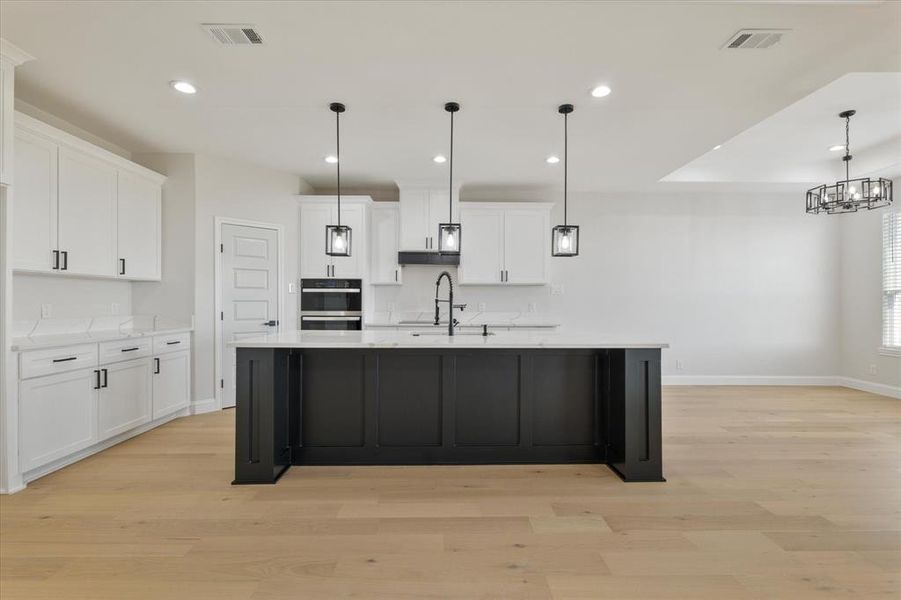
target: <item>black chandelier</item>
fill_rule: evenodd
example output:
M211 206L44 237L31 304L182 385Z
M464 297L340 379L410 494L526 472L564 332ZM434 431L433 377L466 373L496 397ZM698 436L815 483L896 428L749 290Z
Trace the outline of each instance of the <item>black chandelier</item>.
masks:
M351 256L352 231L348 225L341 225L341 189L340 170L341 166L340 157L340 114L346 111L345 105L334 101L329 107L336 117L336 158L337 194L337 225L326 225L326 254L330 256L342 256L347 257Z
M573 112L574 108L572 104L563 104L558 107L558 113L564 116L564 224L552 227L552 257L566 257L579 256L579 226L568 224L567 204L568 188L568 115Z
M835 214L855 212L861 209L872 210L890 205L893 200L892 180L881 178L863 178L851 179L849 166L852 159L849 141L850 118L857 113L854 109L841 112L838 116L845 120L845 155L841 158L845 163L845 179L830 185L821 185L806 191L806 212L812 214L820 213Z

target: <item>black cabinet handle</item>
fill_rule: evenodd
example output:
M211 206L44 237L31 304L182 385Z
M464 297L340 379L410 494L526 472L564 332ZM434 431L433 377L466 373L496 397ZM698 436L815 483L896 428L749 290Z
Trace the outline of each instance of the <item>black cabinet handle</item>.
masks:
M103 376L103 382L101 387L103 388L107 388L108 386L108 370L104 368L105 369L101 369Z
M92 389L100 389L101 385L100 372L100 370L94 370L95 376L96 376L96 380L95 387Z
M154 374L159 374L160 372L160 359L158 358L154 358L155 363L155 367Z
M139 350L139 347L133 347L129 348L123 349L120 351L124 353L126 352L129 352Z
M58 359L53 359L52 363L58 363L72 361L77 359L77 357L72 356L74 357L70 357Z
M60 265L59 264L59 258L60 258L58 250L54 250L52 251L53 255L53 265L52 269L54 270L58 270Z
M68 268L68 251L61 251L63 262L62 267L61 265L60 270L67 270Z
M170 341L165 344L169 345L176 345L182 343L179 341Z
M120 263L120 270L119 274L121 275L125 275L126 270L125 265L125 258L121 258L119 259Z

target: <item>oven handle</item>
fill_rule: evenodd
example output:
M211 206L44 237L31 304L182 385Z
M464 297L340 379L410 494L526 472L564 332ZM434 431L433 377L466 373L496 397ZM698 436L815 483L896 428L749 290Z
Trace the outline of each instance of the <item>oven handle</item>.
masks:
M302 288L302 293L350 293L357 294L361 293L361 288Z
M360 321L362 317L358 316L302 316L300 320L315 321Z

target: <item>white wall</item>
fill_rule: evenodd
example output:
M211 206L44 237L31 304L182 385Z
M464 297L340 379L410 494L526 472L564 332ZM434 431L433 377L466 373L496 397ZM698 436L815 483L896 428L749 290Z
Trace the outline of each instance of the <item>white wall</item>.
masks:
M852 379L901 389L901 357L880 354L882 319L882 271L881 267L882 247L882 217L888 209L841 215L841 294L842 304L841 359L841 375ZM893 182L896 190L901 183L900 179Z
M191 154L141 154L134 157L135 161L167 176L162 193L162 280L158 282L133 282L133 307L135 314L157 314L188 323L194 315L194 278L195 258L194 254L195 208L195 156Z
M132 283L125 281L68 277L59 277L18 273L13 275L13 320L17 321L41 319L41 304L50 304L52 312L51 318L61 319L113 316L113 303L118 304L118 315L132 315Z
M199 155L195 157L196 197L195 228L195 271L194 396L195 402L202 402L214 398L215 390L214 334L217 323L214 307L215 294L214 283L216 255L214 225L215 217L230 217L280 225L284 227L285 268L286 280L280 283L285 289L290 281L296 281L299 270L298 258L299 212L297 194L309 193L313 190L296 175L266 169L227 159ZM297 328L297 295L286 295L287 301L281 316L283 327Z
M834 376L839 372L839 219L806 215L796 194L762 197L719 194L670 194L666 195L578 194L570 197L570 221L581 226L580 257L551 259L551 282L563 285L564 294L552 297L549 287L459 287L459 299L473 307L484 301L487 311L527 310L531 302L539 312L550 312L560 319L563 330L588 330L611 336L638 336L672 344L664 354L665 375ZM407 267L402 288L381 287L376 290L376 310L385 311L392 302L398 310L427 310L433 306L434 281L441 268ZM557 206L551 220L562 223L562 206Z

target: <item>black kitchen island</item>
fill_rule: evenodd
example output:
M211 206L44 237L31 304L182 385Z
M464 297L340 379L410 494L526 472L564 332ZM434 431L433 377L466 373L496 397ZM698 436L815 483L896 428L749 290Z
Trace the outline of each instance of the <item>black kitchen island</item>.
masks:
M662 481L660 356L665 344L611 343L551 333L502 332L486 337L475 335L413 335L408 332L303 332L286 332L231 343L237 347L237 391L235 484L273 483L292 465L392 465L553 463L606 463L625 481Z

